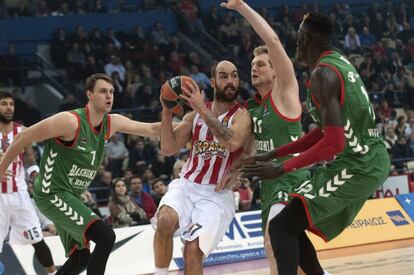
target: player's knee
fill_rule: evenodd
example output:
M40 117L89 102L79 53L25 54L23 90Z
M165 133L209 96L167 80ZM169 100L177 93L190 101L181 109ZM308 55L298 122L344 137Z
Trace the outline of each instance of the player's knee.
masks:
M54 265L53 259L49 248L43 239L41 241L36 243L32 244L33 248L34 248L36 257L40 263L43 267L50 267Z
M178 223L178 219L177 215L173 209L169 208L163 207L158 215L157 220L157 229L158 233L165 235L173 235L173 234L177 227Z

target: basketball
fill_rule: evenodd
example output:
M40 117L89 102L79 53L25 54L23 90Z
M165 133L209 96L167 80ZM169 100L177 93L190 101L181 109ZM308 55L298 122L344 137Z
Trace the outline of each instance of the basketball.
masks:
M166 107L172 111L175 115L182 116L188 111L192 108L179 96L182 92L182 87L189 84L194 82L190 77L186 76L176 76L166 81L161 88L161 99Z

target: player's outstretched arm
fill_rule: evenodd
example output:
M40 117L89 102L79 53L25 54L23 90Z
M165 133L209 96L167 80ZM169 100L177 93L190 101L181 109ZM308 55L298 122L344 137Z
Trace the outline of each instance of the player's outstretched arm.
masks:
M186 145L187 142L191 139L192 123L195 116L195 112L191 112L185 115L180 123L176 127L172 122L172 112L165 107L163 107L162 114L161 125L161 129L160 148L162 153L168 156L173 155Z
M110 137L117 132L129 134L146 137L152 137L159 136L160 132L160 123L148 123L132 120L122 115L118 114L110 114L110 120L111 118L110 127Z
M5 171L16 157L23 152L28 145L33 142L37 142L53 138L59 138L63 140L74 140L78 126L78 120L76 116L68 112L62 112L43 120L19 133L14 140L5 153L0 163L0 178L3 176Z
M269 54L272 65L275 72L277 85L282 87L278 89L282 92L286 91L287 88L293 88L296 92L293 96L298 97L298 85L295 76L293 65L282 44L277 34L267 22L265 19L242 0L229 0L226 2L222 2L220 6L235 10L241 14L245 18L255 31L265 43L269 50ZM287 93L291 93L291 89L288 89Z

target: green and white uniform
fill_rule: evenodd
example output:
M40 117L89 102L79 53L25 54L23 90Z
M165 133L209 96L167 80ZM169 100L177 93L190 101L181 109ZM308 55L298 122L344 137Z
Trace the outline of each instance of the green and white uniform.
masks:
M245 106L250 107L249 111L253 121L252 125L255 138L256 153L263 153L271 151L276 148L296 140L302 135L300 117L293 119L286 118L279 112L271 97L271 91L264 97L262 103L255 99L250 99ZM293 172L288 173L279 178L271 180L263 180L260 186L262 209L262 227L265 228L271 206L276 203L287 203L289 198L288 195L291 189L309 179L310 173L304 169L299 169ZM292 155L281 158L274 159L275 163L280 163L292 157Z
M386 179L389 173L390 165L390 160L382 139L375 126L375 115L371 105L364 85L357 71L343 56L336 52L329 51L322 54L316 66L331 68L337 74L341 82L341 91L340 100L346 145L344 151L325 167L317 170L311 179L295 189L292 195L300 198L304 204L310 227L308 229L327 241L331 240L343 231L353 220L365 202ZM307 108L315 122L322 128L317 99L312 95L312 91L308 90Z
M47 140L41 162L41 168L34 185L34 199L37 206L41 212L55 224L58 233L64 246L67 256L69 256L74 249L82 249L88 246L88 241L84 234L88 227L98 218L91 209L84 204L80 196L93 180L102 161L104 156L104 145L109 136L109 117L106 113L100 127L99 131L92 127L89 121L88 107L74 110L72 112L78 119L78 129L73 143L69 146L57 139L53 139Z

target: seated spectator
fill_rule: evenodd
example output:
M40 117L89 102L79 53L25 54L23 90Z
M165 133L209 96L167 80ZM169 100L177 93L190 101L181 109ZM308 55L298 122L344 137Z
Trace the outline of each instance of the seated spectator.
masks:
M152 183L152 196L155 203L156 207L158 207L161 199L166 193L168 189L164 182L161 178L156 178Z
M60 111L58 112L72 110L80 107L81 106L79 102L77 100L73 94L69 93L66 96L65 100L60 104L58 110Z
M123 178L118 178L113 181L112 195L109 200L108 206L109 210L112 220L112 225L114 228L127 227L140 224L148 224L149 222L144 210L140 207L128 196L126 184Z
M114 177L118 177L122 175L122 169L123 163L127 158L129 156L129 152L126 148L124 143L117 134L116 134L111 137L111 138L109 142L105 148L106 148L107 165L107 169L111 171L114 176Z
M403 136L407 138L411 135L412 130L410 125L408 124L405 116L398 116L397 121L398 124L397 125L395 128L395 134L399 137Z
M348 30L348 32L345 36L344 48L347 53L361 53L361 44L358 36L356 32L354 27L350 27Z
M130 196L133 201L139 206L143 208L145 212L148 219L151 219L154 215L156 211L156 208L154 200L150 194L146 192L143 191L143 184L141 178L135 175L130 178L129 187L130 185Z
M201 90L203 90L207 89L210 85L210 80L205 73L199 71L199 69L197 65L192 65L191 68L191 72L190 77L199 85Z
M78 43L74 42L72 45L71 49L67 52L66 56L66 60L68 67L68 73L73 77L77 79L81 79L84 74L85 67L86 65L85 58L85 54L81 51Z
M122 81L125 81L125 78L126 70L124 66L121 62L121 59L117 56L113 55L112 57L111 55L111 61L104 66L105 74L112 76L113 71L117 71L119 75L119 79Z
M107 13L107 9L104 6L101 0L95 0L95 3L92 9L92 12L95 13Z
M392 159L393 159L392 163L394 164L395 168L399 174L401 174L405 172L404 170L405 166L405 160L399 160L413 157L413 153L410 147L407 143L407 141L405 137L404 136L400 136L398 140L395 144L392 149Z
M160 150L156 153L156 157L151 164L151 169L155 177L159 177L162 175L169 175L171 174L174 163L175 162L174 157L170 156L166 156L162 154Z
M384 142L386 146L388 152L391 153L393 147L398 139L397 135L395 133L394 127L390 126L387 126L385 132L385 142Z
M158 21L154 23L152 33L151 31L150 36L151 42L155 45L160 46L164 45L168 45L170 41L170 38L168 34L165 30L161 22Z
M359 39L362 46L367 49L371 49L375 44L376 43L376 39L374 35L371 33L370 32L368 27L363 27L362 33L359 35Z
M185 164L185 162L181 160L176 160L176 161L173 166L173 179L179 179L180 177L180 175L181 171Z

